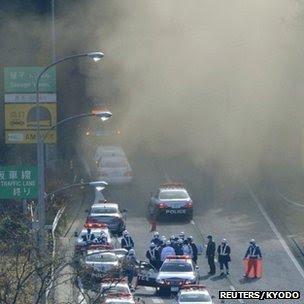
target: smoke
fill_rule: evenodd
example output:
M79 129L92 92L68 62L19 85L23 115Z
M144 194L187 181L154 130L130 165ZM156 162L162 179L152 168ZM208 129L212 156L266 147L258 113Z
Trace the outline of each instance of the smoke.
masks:
M215 162L222 170L234 175L255 175L260 168L281 168L297 166L301 160L301 140L302 129L301 120L303 88L302 84L304 76L300 68L302 59L303 45L301 38L300 2L291 0L221 1L207 0L203 1L157 0L107 1L91 0L56 2L56 27L58 58L72 51L86 51L101 50L106 54L98 66L83 61L79 63L79 72L86 77L86 93L92 104L99 103L112 109L119 119L128 144L132 152L143 146L155 154L173 157L184 154L198 166L206 166Z
M107 96L109 105L117 103L125 112L121 119L124 131L127 135L127 142L136 150L140 146L146 146L154 153L173 157L182 154L189 156L199 167L215 161L223 170L233 174L254 174L262 167L291 166L295 159L299 162L301 128L299 112L303 109L300 103L303 90L300 85L304 75L297 70L302 58L298 48L303 48L298 29L299 4L295 1L190 1L112 1L106 4L91 0L85 20L94 20L95 36L89 42L99 46L106 54L101 68L86 70L88 74L87 91L96 96ZM108 16L107 12L113 12L113 20Z

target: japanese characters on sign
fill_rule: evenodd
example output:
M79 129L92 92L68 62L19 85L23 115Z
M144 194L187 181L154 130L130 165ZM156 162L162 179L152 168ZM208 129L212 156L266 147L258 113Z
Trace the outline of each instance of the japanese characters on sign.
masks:
M0 166L0 199L11 199L18 198L18 199L33 198L31 199L37 198L38 194L37 179L37 171L36 167Z

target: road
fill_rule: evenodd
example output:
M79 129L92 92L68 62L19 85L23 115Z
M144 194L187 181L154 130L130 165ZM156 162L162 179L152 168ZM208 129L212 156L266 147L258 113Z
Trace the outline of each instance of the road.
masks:
M275 200L275 197L265 196L265 192L259 192L245 181L239 182L223 176L223 184L215 183L213 178L197 168L188 159L161 159L138 150L137 155L128 155L134 171L134 180L131 186L118 187L110 186L103 192L108 201L118 202L122 208L128 209L127 222L127 228L134 239L137 258L145 260L145 253L152 238L151 225L147 216L147 205L151 191L155 191L161 182L184 182L194 201L195 219L190 222L178 222L174 221L157 223L157 230L160 234L169 237L184 230L186 236L192 235L196 243L205 246L207 241L206 236L211 233L218 245L222 238L226 238L232 250L229 276L220 277L217 265L217 274L213 276L207 276L209 270L207 262L203 255L199 256L198 264L200 269L201 283L207 285L210 293L216 297L215 303L221 303L218 297L219 291L250 291L263 290L280 291L284 290L299 291L304 295L304 276L303 267L297 260L285 241L285 237L267 212L263 206L265 198ZM256 280L248 280L243 277L242 259L251 238L255 238L262 249L263 257L263 278ZM148 303L172 303L172 299L163 297L156 297L153 288L141 287L135 293ZM294 303L301 304L304 300L265 300L262 302L279 304ZM85 213L83 209L78 223L79 229L83 223L80 219L85 220ZM258 303L260 300L239 300L240 303ZM237 302L237 300L224 300L228 304ZM91 202L86 202L87 206L82 209L87 208Z

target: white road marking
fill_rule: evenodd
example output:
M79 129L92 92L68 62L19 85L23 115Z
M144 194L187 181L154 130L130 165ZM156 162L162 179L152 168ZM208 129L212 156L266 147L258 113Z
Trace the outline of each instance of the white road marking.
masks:
M251 196L258 207L260 211L268 223L271 229L274 233L278 239L282 246L293 263L304 280L304 272L302 268L291 251L276 227L267 214L265 210L255 195L253 191L247 183L246 182L246 187Z
M235 287L232 285L229 286L232 291L236 291ZM238 299L239 302L243 304L245 303L242 299Z
M282 194L277 190L276 191L280 197L288 203L294 205L294 206L304 208L304 203L298 203L291 200L290 200Z
M164 301L162 299L158 298L152 298L152 302L155 303L164 303Z

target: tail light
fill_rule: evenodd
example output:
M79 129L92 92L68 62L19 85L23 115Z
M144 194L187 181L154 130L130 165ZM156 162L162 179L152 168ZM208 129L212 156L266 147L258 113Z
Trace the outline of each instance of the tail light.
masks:
M191 200L190 202L189 202L184 206L187 208L192 208L193 206L193 204Z
M105 172L100 172L99 171L98 176L102 177L107 176L109 175Z
M132 176L132 172L130 171L128 171L124 173L124 176Z
M168 207L166 204L162 203L160 203L159 206L160 209L164 209Z

